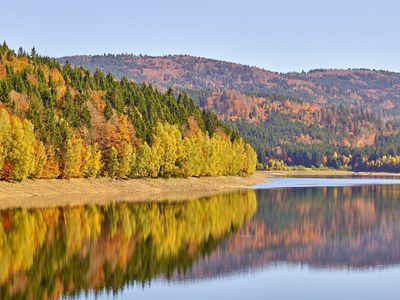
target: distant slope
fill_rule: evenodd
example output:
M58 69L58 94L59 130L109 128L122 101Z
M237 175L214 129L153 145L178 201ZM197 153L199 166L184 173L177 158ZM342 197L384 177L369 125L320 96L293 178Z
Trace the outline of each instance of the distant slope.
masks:
M146 81L163 88L171 87L183 89L198 90L213 90L217 89L234 90L248 94L275 94L299 98L306 101L362 105L385 114L389 114L400 109L400 73L362 69L342 70L314 70L309 72L295 73L276 73L255 67L198 57L179 55L158 57L127 55L95 55L93 56L72 56L59 58L58 61L62 63L69 62L74 65L80 65L93 71L98 68L105 72L112 72L118 79L123 76L138 82Z

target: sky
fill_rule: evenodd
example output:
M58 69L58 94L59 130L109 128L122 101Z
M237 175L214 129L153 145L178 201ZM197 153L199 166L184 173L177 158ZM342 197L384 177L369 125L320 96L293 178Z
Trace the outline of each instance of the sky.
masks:
M34 45L40 54L57 57L78 54L128 53L153 55L186 54L241 63L280 72L299 71L320 68L364 68L400 71L400 1L396 0L296 0L244 0L240 1L232 0L169 0L116 1L92 0L0 0L0 41L6 41L9 46L16 50L21 46L29 51Z

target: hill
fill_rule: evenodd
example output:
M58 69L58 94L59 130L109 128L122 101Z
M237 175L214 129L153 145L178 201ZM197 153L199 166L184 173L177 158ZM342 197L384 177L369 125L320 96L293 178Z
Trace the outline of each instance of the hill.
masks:
M200 90L234 90L246 94L271 94L298 98L310 102L361 105L379 112L391 113L400 109L400 73L362 69L336 70L314 70L307 72L278 73L265 70L260 68L210 59L185 55L174 55L158 57L129 55L110 55L101 55L71 56L59 58L60 63L68 62L74 65L84 66L93 72L98 68L106 73L111 72L118 78L126 77L137 82L148 82L162 88L172 87L181 89Z
M108 176L112 178L190 176L207 176L246 173L254 172L256 161L255 152L240 137L225 124L218 120L217 115L202 110L185 94L174 95L172 90L161 92L148 84L137 84L126 79L116 80L111 73L106 76L100 71L93 73L81 67L74 68L67 64L62 67L55 60L39 56L33 48L29 55L21 49L16 54L4 43L0 48L0 179L9 180L21 180L27 178L70 178Z
M348 168L368 170L395 169L397 156L400 152L398 148L400 123L397 116L400 111L400 73L362 69L336 70L314 70L307 72L277 73L254 67L204 58L181 55L173 55L160 57L124 55L101 55L64 57L57 60L61 63L69 62L74 65L81 65L94 71L99 69L105 72L112 72L116 77L151 83L164 90L169 86L173 87L175 93L185 92L190 96L202 107L215 113L230 126L236 128L256 150L260 161L271 168L284 165L325 166L336 168Z

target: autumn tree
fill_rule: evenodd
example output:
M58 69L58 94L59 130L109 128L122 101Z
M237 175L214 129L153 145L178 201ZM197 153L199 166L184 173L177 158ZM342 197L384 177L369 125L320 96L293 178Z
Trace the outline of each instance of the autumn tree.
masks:
M11 139L10 144L7 155L7 159L11 162L12 167L11 174L11 178L18 181L28 178L33 172L35 167L35 155L34 151L35 137L33 129L33 125L27 120L22 121L16 117L11 117Z
M58 178L60 175L60 166L58 160L57 160L55 152L52 145L47 149L47 159L42 172L41 178L52 179Z
M9 115L6 110L2 109L0 109L0 177L1 179L4 163L6 159L9 146L11 137L11 124Z
M136 151L136 158L132 166L131 171L131 177L137 178L141 178L150 176L152 171L151 169L152 151L152 150L149 145L145 142L144 143L140 145Z
M34 152L35 159L34 168L32 175L33 178L41 178L43 173L44 168L47 162L47 156L46 149L44 145L41 141L35 141Z
M108 176L112 178L116 178L117 176L120 165L119 160L118 154L118 150L113 146L112 146L109 152L109 155L107 163L107 169L106 171Z
M179 130L176 126L168 124L157 123L153 131L152 144L153 158L153 164L156 164L155 170L158 174L154 173L153 177L160 176L165 177L169 177L178 174L179 168L176 163L178 159L182 156L183 145L182 136Z
M63 176L67 178L77 178L81 177L81 169L83 161L84 146L81 138L77 134L73 133L70 138L68 138L64 165Z
M133 152L134 154L133 149L130 143L125 142L122 146L118 156L119 166L118 165L117 177L121 179L127 179L131 171L134 160L133 162L134 157Z
M102 167L101 152L98 148L98 144L94 144L96 145L86 147L82 166L82 173L83 177L88 178L93 178L97 177L100 173Z

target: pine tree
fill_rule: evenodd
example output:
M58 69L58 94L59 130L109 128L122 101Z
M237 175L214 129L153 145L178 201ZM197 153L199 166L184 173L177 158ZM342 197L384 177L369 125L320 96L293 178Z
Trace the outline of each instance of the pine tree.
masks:
M37 53L35 48L34 46L31 50L31 58L33 59L37 57Z
M104 115L106 118L108 120L112 118L113 114L112 106L111 106L110 102L106 101L106 103L104 111Z
M19 47L18 52L18 57L22 57L24 55L24 51L22 47Z

